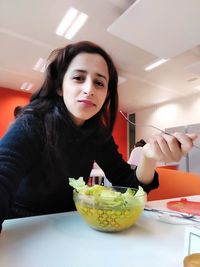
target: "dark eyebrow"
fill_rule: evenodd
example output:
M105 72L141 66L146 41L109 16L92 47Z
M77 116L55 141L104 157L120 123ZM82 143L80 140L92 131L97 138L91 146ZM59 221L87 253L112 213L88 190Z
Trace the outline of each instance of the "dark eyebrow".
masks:
M106 76L102 75L103 74L96 73L97 76L106 80L107 82L107 80ZM77 70L73 70L75 71L86 74L87 72L87 71L80 69L75 69Z
M86 74L84 73L88 73L84 70L78 69L76 69L72 72L80 72Z
M107 80L106 76L102 75L103 74L96 73L96 75L106 80L107 82Z

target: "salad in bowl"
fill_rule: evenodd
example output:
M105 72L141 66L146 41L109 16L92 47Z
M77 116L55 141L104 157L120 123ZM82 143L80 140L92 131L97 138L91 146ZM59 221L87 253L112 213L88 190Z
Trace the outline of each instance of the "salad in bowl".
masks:
M132 226L137 220L140 216L144 209L145 204L147 195L143 189L140 185L138 189L116 186L109 187L98 185L90 186L86 185L82 177L78 178L80 179L69 178L69 184L74 188L73 195L74 200L76 208L79 213L88 225L97 230L108 232L115 232L124 230Z

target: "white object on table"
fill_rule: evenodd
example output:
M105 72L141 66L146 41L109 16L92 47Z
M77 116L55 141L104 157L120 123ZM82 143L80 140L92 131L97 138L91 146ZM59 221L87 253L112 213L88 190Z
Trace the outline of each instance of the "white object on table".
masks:
M185 256L186 256L193 253L200 253L200 227L196 226L197 227L186 227L185 234Z
M117 233L106 233L97 231L90 228L83 220L77 212L64 213L17 219L6 220L3 225L3 229L0 238L0 266L4 267L103 267L123 267L133 267L131 266L145 267L149 266L156 267L173 267L182 266L184 254L184 244L185 226L168 224L155 220L152 212L144 212L136 224L128 230ZM167 203L164 199L160 201L153 201L148 203L148 206L162 208ZM200 195L197 199L200 200Z

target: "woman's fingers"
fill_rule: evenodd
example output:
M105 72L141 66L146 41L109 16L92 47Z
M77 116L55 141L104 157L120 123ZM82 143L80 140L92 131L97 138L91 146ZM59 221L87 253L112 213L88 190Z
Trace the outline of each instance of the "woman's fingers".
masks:
M195 134L188 134L178 133L178 132L173 134L177 139L180 144L182 154L185 155L188 153L193 146L193 141L197 139L198 136Z
M144 147L144 152L147 157L152 158L158 161L171 162L176 161L180 161L181 157L189 152L193 145L193 141L197 138L197 135L193 134L175 133L171 135L165 134L163 134L155 135L150 138L148 142Z
M164 134L158 134L160 135L155 135L153 139L150 140L151 146L154 152L153 153L154 155L156 160L162 161L166 162L179 161L182 155L178 140L177 141L176 137Z
M174 136L168 135L166 134L162 137L164 138L166 142L166 146L168 147L168 152L167 157L168 161L175 161L175 162L180 160L182 156L181 147L180 149L180 144L176 137Z
M193 141L195 141L198 137L198 135L194 133L187 133L186 135Z

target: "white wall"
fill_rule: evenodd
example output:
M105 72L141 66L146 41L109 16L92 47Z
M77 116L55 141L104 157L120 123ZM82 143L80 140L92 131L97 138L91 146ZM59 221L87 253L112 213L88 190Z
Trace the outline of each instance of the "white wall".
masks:
M154 125L163 129L171 127L200 123L200 93L183 99L164 104L155 106L138 112L136 112L136 123L141 124L150 124ZM149 136L158 132L150 128L145 127L136 127L136 141L142 138L146 140Z

